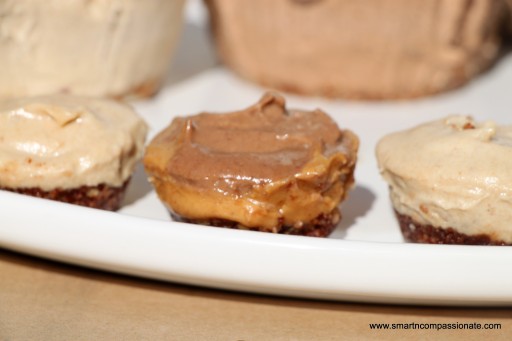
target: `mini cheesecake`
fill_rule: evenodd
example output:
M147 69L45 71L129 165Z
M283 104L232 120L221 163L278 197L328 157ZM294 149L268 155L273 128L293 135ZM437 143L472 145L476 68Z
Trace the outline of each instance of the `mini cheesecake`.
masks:
M334 121L320 109L310 112L286 109L283 97L267 92L257 104L241 111L221 114L207 113L173 119L171 124L156 136L146 149L144 162L149 178L160 198L176 220L201 224L278 233L314 236L327 236L335 227L341 218L338 207L354 183L353 175L359 140L350 130L340 130Z
M107 97L146 97L155 93L164 81L178 37L181 31L184 0L54 0L50 1L32 0L0 0L0 63L2 70L0 81L0 99L34 96L52 93L65 93L88 96Z
M411 129L391 134L381 139L376 151L380 172L389 185L392 203L405 239L413 242L441 244L494 245L512 245L512 126L500 126L491 121L480 123L468 116L451 116L442 119L420 125Z
M466 0L259 0L206 0L210 10L213 34L219 55L223 62L241 76L274 89L308 95L318 95L359 99L395 99L425 96L449 90L463 85L489 66L496 59L500 46L499 31L505 10L503 1L487 0L478 1Z
M126 188L136 163L142 156L147 128L142 119L127 105L114 101L65 95L54 95L5 101L0 104L0 189L85 206L110 210L119 209Z

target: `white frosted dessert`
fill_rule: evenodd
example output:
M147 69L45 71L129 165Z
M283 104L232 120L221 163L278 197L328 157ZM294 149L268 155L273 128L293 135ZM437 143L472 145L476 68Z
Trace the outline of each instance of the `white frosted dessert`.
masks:
M389 185L392 203L400 222L402 231L406 239L416 242L463 244L512 244L512 126L500 126L493 122L476 123L470 116L451 116L447 118L427 123L411 129L386 136L378 143L376 151L380 172Z
M146 124L129 106L116 101L87 98L68 95L55 95L0 102L0 188L17 192L63 201L77 203L87 206L114 209L118 208L125 188L137 162L142 157L147 129Z
M142 97L151 95L157 91L166 74L182 23L182 11L184 0L76 0L66 1L52 0L48 1L34 0L0 0L0 63L2 70L0 81L0 99L55 93L67 93L91 96L104 96L121 97L134 95Z

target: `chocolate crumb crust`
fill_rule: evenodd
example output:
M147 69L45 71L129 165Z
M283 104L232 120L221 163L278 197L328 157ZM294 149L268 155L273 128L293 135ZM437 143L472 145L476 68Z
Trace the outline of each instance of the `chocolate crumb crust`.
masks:
M440 244L476 245L510 246L512 245L500 240L493 240L490 236L485 234L471 235L467 235L456 231L452 228L441 228L430 225L424 225L417 223L409 216L401 214L395 210L395 213L399 222L402 234L407 241L417 243Z
M88 207L101 209L111 211L115 211L120 208L129 180L127 180L121 187L113 187L105 184L101 184L96 186L82 186L78 188L70 189L54 189L49 191L45 191L39 188L10 188L0 187L0 190L4 190L36 197Z
M208 219L190 219L179 216L171 212L171 217L176 221L211 226L255 231L266 232L271 232L279 234L296 235L315 237L326 237L331 234L341 219L341 215L339 210L336 208L328 214L322 214L305 224L293 226L280 225L276 227L271 231L255 227L250 228L242 225L234 221L223 219L214 218Z

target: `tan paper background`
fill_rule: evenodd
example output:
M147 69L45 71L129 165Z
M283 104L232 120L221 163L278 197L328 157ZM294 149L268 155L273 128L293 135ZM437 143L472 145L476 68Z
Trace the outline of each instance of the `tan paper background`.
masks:
M160 282L117 275L43 260L0 249L0 340L248 340L360 340L371 339L388 340L405 339L428 340L433 339L474 340L509 340L512 335L512 310L503 308L493 309L392 306L301 300L227 292ZM460 331L410 330L380 331L370 330L369 323L502 323L502 330L464 330Z

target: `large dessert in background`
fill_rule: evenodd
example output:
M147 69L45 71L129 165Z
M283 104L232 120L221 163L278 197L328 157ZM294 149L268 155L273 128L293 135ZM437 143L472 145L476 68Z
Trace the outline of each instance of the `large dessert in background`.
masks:
M321 110L305 111L286 109L284 98L276 94L268 93L256 104L244 110L222 114L206 113L174 119L170 125L158 134L148 146L144 158L144 164L150 180L160 198L177 220L201 224L278 233L325 237L334 229L341 218L338 207L354 184L353 175L359 143L358 138L348 130L340 130L334 121Z
M210 10L212 27L219 55L225 63L240 75L268 87L304 94L361 99L387 99L408 98L428 95L448 90L464 84L492 63L500 47L499 30L504 9L504 2L500 0L479 1L463 0L279 0L206 0Z
M389 185L392 203L405 239L413 242L439 244L512 245L512 126L501 126L491 121L478 122L470 117L457 115L427 123L383 137L377 145L377 157L381 174Z
M142 157L147 129L145 122L127 105L114 101L89 98L67 95L52 95L4 101L0 102L0 189L85 206L110 210L115 210L119 208L136 163Z
M69 1L15 0L0 0L0 99L55 93L67 93L91 96L111 96L115 97L136 96L142 97L154 94L163 82L181 28L183 0L73 0Z

